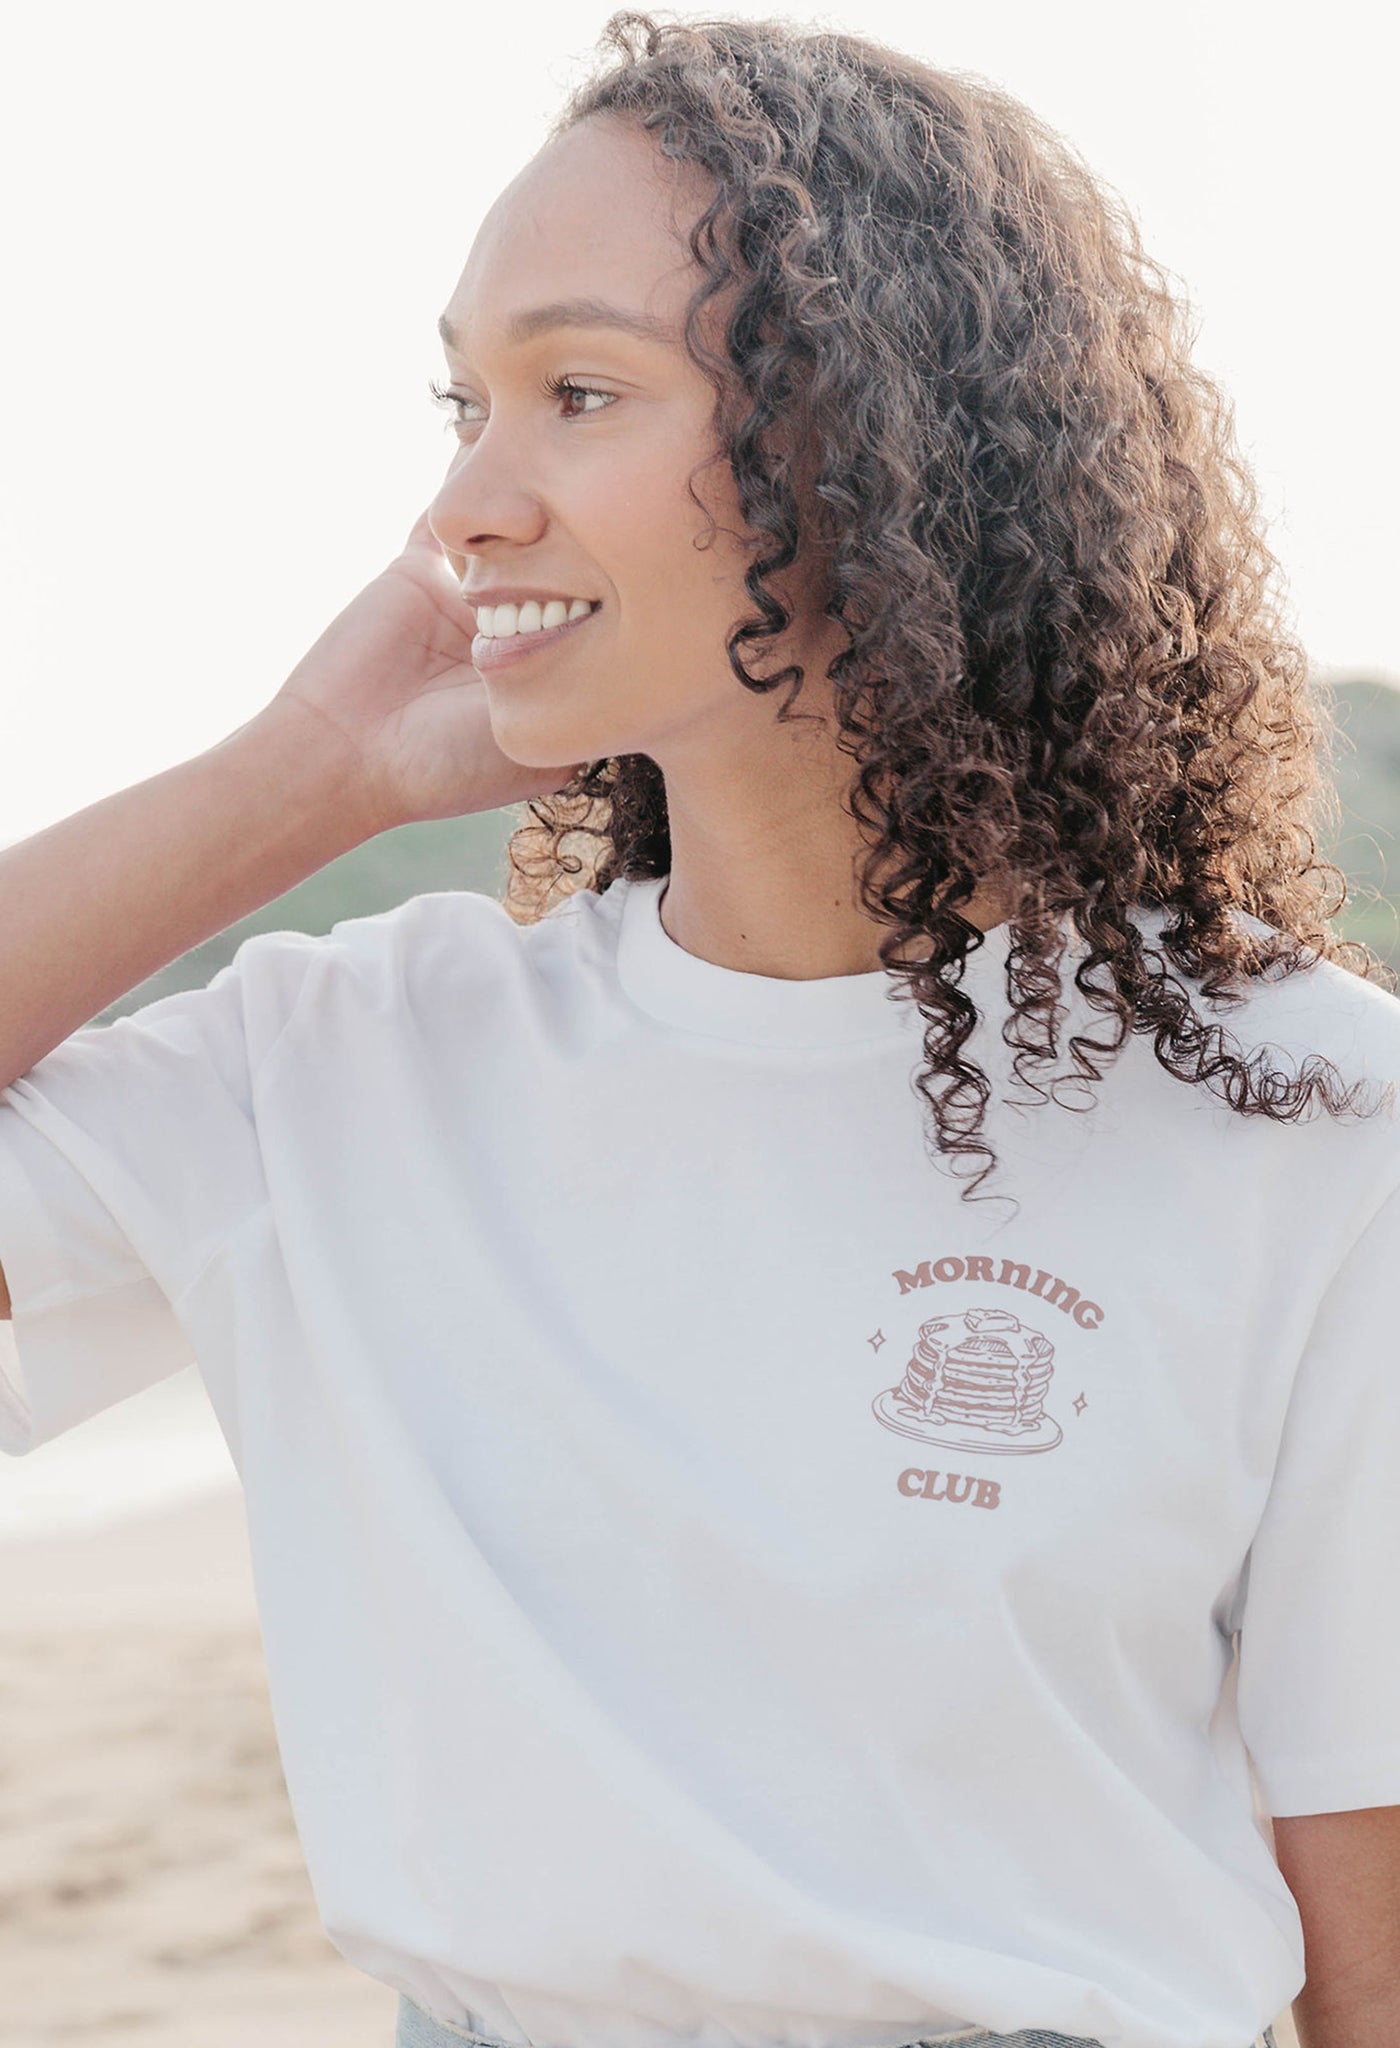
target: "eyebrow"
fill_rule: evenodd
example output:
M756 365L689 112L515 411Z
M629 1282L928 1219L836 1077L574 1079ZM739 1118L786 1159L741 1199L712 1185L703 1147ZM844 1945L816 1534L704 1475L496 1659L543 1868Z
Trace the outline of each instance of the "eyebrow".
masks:
M538 305L515 314L507 325L507 340L516 346L554 329L568 327L611 328L648 341L674 346L674 333L668 324L644 313L617 306L596 298L578 297ZM459 336L444 313L438 319L438 332L444 344L462 354Z

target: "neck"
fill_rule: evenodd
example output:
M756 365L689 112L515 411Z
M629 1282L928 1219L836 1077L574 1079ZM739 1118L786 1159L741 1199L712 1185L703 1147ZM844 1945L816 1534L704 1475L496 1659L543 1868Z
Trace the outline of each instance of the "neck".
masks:
M773 723L771 700L752 699L757 715L728 747L709 746L661 763L666 782L671 848L670 878L661 906L663 929L683 950L717 965L774 978L799 980L860 974L881 968L877 947L890 928L870 917L856 901L857 874L865 843L845 805L852 774L850 757L836 750L828 727ZM983 931L993 929L1008 913L1003 897L981 887L958 914ZM805 689L795 708L808 708Z

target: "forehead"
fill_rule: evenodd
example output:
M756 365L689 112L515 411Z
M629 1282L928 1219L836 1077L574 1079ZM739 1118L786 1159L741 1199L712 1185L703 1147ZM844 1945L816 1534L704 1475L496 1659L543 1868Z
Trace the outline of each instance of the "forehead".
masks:
M692 167L669 162L646 132L621 122L591 120L547 143L495 200L481 224L447 309L450 321L465 337L484 328L497 331L515 308L576 296L607 300L662 316L678 328L698 277L685 240L687 228L705 204L704 179Z

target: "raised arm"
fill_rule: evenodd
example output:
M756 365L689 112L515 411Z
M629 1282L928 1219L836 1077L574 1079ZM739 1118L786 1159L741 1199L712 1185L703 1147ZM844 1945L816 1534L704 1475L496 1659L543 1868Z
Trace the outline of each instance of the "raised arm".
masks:
M206 752L110 796L0 853L0 1087L7 1086L73 1032L164 965L274 898L372 834L358 760L333 725L293 699L279 697L249 722Z
M373 833L358 757L333 725L294 698L278 698L248 724L197 757L101 800L0 854L0 1086L7 1086L104 1008L181 954L284 892ZM10 1315L10 1298L0 1265L0 1318Z
M65 1039L154 972L369 838L397 825L500 807L562 787L574 769L522 766L503 755L493 740L484 686L469 660L475 623L423 512L399 555L338 614L264 710L206 752L104 799L0 853L0 1089L10 1085ZM11 1300L0 1271L0 1315L9 1316Z

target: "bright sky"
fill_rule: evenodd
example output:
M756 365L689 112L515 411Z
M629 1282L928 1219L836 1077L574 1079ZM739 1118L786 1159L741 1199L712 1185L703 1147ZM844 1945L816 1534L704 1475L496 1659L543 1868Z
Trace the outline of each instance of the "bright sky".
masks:
M444 366L434 331L483 212L541 141L544 125L586 63L607 5L451 6L420 0L358 10L330 0L243 0L236 10L137 0L121 7L80 4L19 9L8 24L0 110L6 310L0 325L0 517L7 567L0 593L0 844L209 747L261 709L334 615L393 555L439 484L454 445L426 385ZM863 0L859 11L791 15L811 26L862 32L1005 85L1058 127L1125 197L1198 311L1198 359L1230 388L1305 643L1321 667L1400 676L1400 622L1393 596L1400 437L1392 380L1395 331L1393 72L1380 50L1385 11L1348 1L1282 16L1275 1L993 0L942 9L923 0Z

